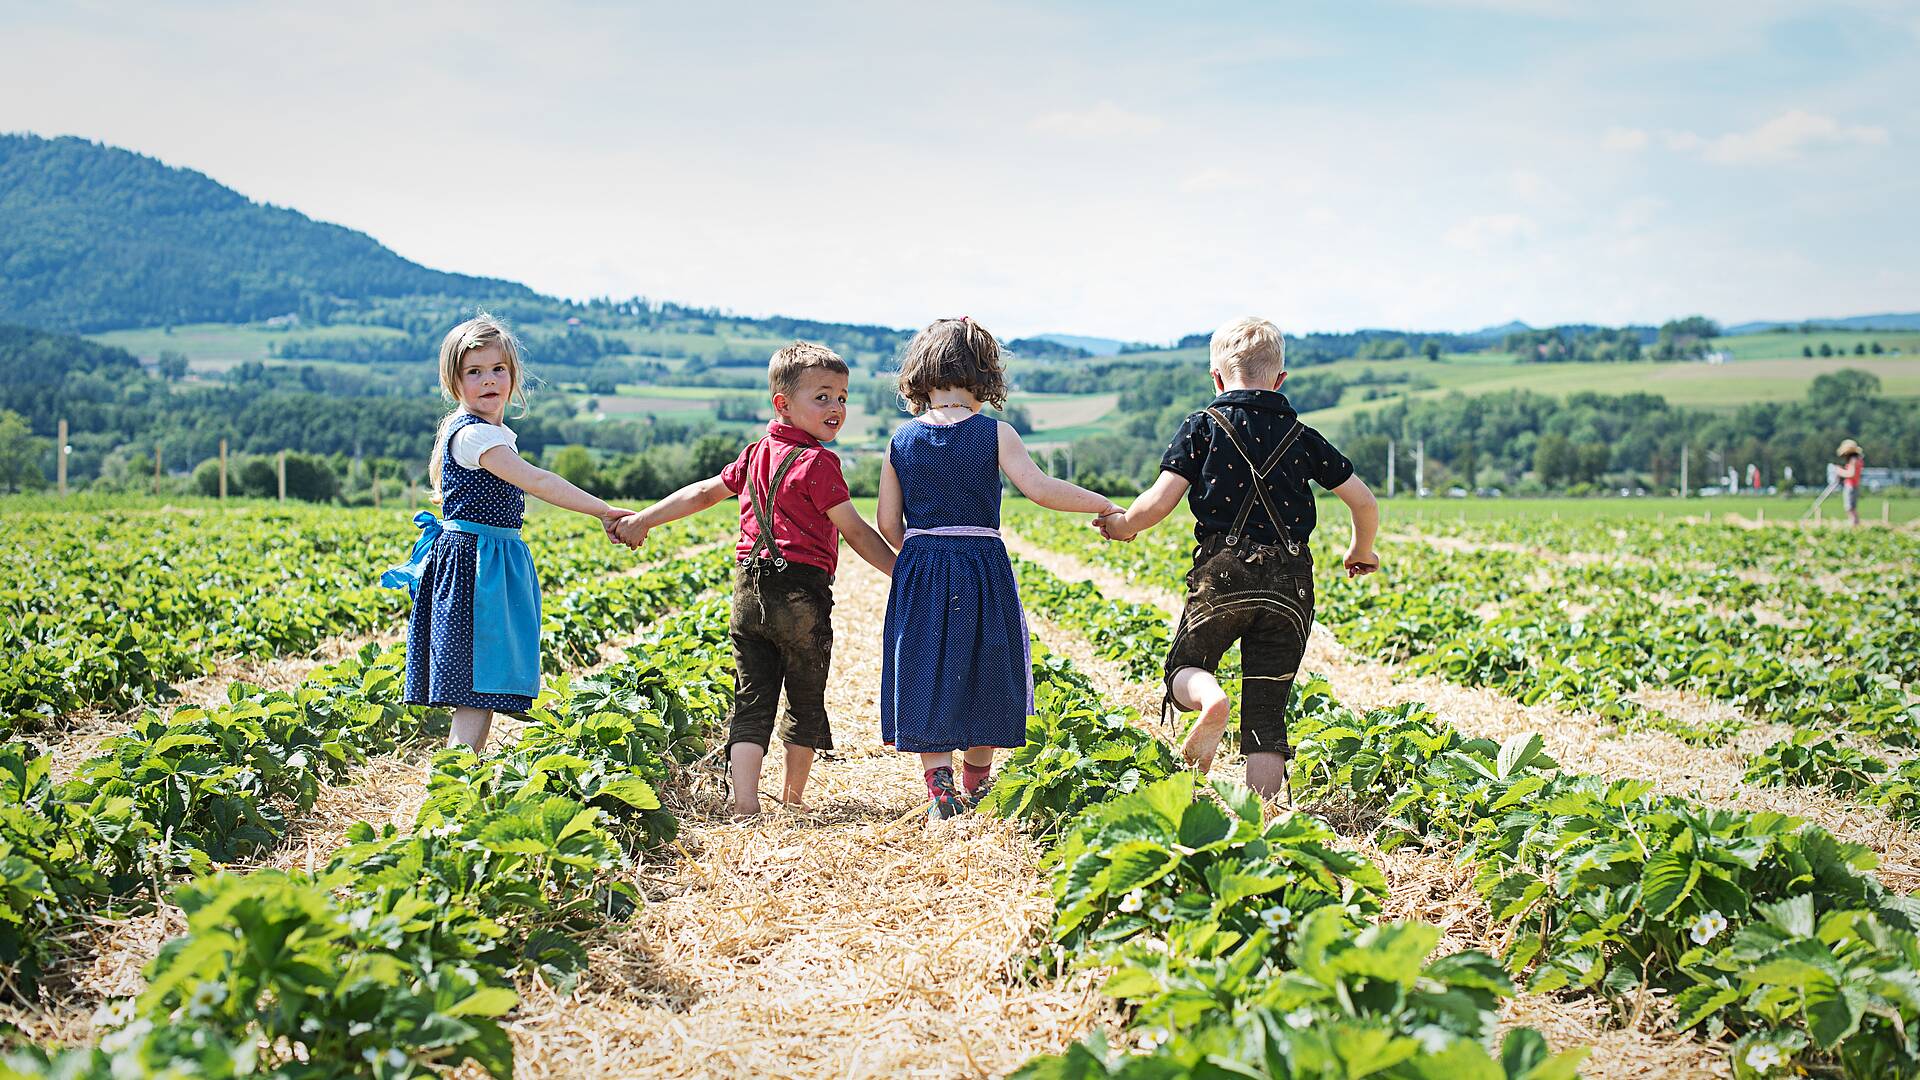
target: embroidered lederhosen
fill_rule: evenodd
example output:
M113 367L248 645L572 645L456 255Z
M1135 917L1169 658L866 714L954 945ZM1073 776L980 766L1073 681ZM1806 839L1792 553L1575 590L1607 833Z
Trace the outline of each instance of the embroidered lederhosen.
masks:
M1207 411L1249 468L1251 489L1228 533L1210 535L1196 547L1194 567L1188 576L1189 596L1169 651L1166 667L1167 690L1162 703L1163 723L1173 706L1171 676L1185 666L1214 672L1224 652L1237 640L1242 646L1241 752L1273 752L1292 756L1286 733L1285 713L1311 625L1313 605L1311 552L1283 524L1266 482L1305 429L1296 419L1263 465L1255 461L1224 413L1210 407ZM1251 540L1246 529L1256 505L1264 511L1281 543L1269 544Z
M728 745L748 741L767 748L772 738L783 685L788 708L778 727L782 742L825 750L833 747L824 696L831 655L832 575L822 567L787 560L780 552L774 536L774 503L785 476L807 449L795 446L776 468L764 490L754 481L749 467L743 492L758 527L758 536L737 567L729 630L735 664L735 701L730 715ZM756 445L773 452L769 439Z

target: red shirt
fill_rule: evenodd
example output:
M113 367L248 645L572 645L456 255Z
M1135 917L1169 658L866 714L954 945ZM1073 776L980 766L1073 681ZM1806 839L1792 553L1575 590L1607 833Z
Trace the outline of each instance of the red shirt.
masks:
M837 567L838 533L826 513L851 498L837 456L801 429L776 421L769 421L766 438L746 448L720 475L723 485L740 497L740 537L735 552L744 561L760 537L751 497L743 494L748 478L764 494L773 475L791 453L800 455L784 477L772 503L773 539L780 555L793 562L817 566L832 574Z

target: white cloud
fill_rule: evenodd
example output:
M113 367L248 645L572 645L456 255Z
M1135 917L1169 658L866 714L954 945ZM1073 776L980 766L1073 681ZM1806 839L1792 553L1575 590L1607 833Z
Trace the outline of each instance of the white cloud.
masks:
M1209 167L1189 175L1180 182L1179 187L1185 193L1206 193L1249 189L1256 185L1255 177L1243 171L1218 167Z
M1644 229L1651 225L1659 213L1667 207L1667 202L1663 199L1653 196L1644 196L1630 200L1621 206L1614 216L1614 224L1617 229L1624 232L1636 232Z
M1647 132L1641 129L1618 127L1608 128L1602 140L1603 148L1610 151L1623 152L1635 152L1643 149L1647 146L1649 139Z
M1446 231L1443 238L1450 246L1471 252L1481 253L1517 247L1536 236L1538 231L1535 221L1525 215L1513 213L1497 213L1469 217Z
M1682 152L1699 151L1706 160L1722 164L1747 164L1789 161L1798 157L1803 149L1823 145L1883 145L1889 140L1886 128L1870 125L1846 125L1829 116L1793 108L1746 132L1731 132L1709 139L1687 131L1667 132L1664 139L1668 148Z
M1142 137L1158 133L1165 125L1160 117L1126 110L1110 101L1103 101L1089 109L1074 111L1057 111L1041 115L1031 120L1030 127L1034 132L1092 139Z

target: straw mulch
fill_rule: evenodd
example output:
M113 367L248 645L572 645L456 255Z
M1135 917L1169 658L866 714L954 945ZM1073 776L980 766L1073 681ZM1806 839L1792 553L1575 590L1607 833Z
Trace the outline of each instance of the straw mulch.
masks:
M828 691L838 749L814 767L804 813L770 800L782 787L777 744L761 785L765 813L752 823L731 822L722 778L710 773L683 796L681 839L638 878L650 902L628 923L590 942L591 966L569 998L529 980L512 1028L524 1076L984 1076L1004 1074L1037 1052L1060 1050L1101 1019L1106 1009L1089 975L1027 974L1027 960L1041 944L1052 906L1037 868L1039 848L1007 823L971 817L929 828L923 819L924 789L916 759L887 751L878 743L879 635L887 582L862 562L846 558L836 585L834 677Z

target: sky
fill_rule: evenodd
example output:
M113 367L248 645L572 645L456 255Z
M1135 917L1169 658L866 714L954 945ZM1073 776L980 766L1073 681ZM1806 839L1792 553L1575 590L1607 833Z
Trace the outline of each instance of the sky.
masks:
M1378 327L1459 331L1507 321L1649 323L1698 312L1728 322L1920 310L1920 6L1905 0L1687 2L1683 0L1430 0L1406 3L539 3L0 3L0 130L89 137L201 171L249 196L367 232L405 256L435 268L510 278L567 298L645 296L737 311L906 326L968 313L1005 337L1052 331L1161 342L1255 312L1296 333Z

